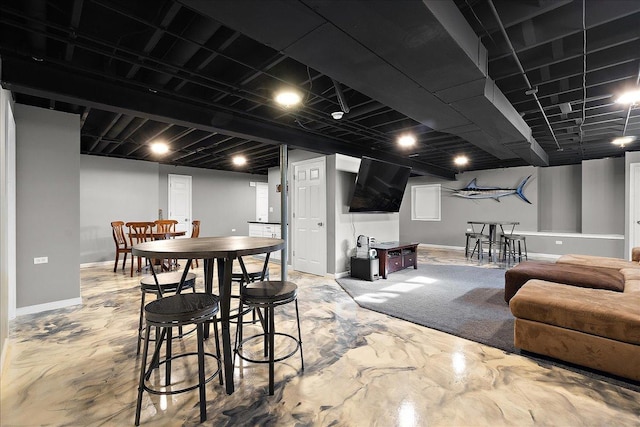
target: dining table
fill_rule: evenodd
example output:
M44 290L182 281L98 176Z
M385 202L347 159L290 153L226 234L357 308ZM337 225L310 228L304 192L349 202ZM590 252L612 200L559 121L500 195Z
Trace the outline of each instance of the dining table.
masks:
M237 259L244 274L248 276L242 257L252 255L267 254L264 260L263 275L266 271L270 253L281 250L285 248L285 241L277 238L241 236L225 236L221 237L209 237L157 240L141 243L133 246L132 251L134 255L150 258L164 258L183 259L187 260L178 289L178 294L181 290L183 283L194 259L204 259L204 276L205 292L213 293L214 261L217 265L218 271L218 289L220 301L220 318L223 355L224 379L227 394L232 394L234 390L233 369L233 350L231 342L230 325L231 295L233 268L233 262ZM156 273L152 270L154 277Z
M518 221L503 221L488 220L484 221L469 221L466 223L472 226L476 225L480 225L483 227L482 230L487 226L489 227L489 256L491 260L494 243L495 244L499 244L499 241L495 239L497 239L497 228L500 227L501 233L504 234L513 234L516 225L520 225ZM508 229L509 225L511 228L510 233L505 233L505 225Z

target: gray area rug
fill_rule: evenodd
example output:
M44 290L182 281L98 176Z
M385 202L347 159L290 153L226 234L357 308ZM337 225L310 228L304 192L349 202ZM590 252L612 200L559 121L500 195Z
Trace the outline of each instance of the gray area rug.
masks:
M511 352L516 352L513 342L513 329L514 319L504 298L504 278L505 270L467 266L457 266L424 264L418 266L418 270L406 269L390 274L386 280L382 279L371 282L350 277L337 279L338 283L360 306L395 317Z
M531 358L541 365L553 365L581 373L589 377L640 392L640 383L543 356L519 350L513 345L513 333L514 319L504 298L504 269L465 266L422 264L416 269L406 269L390 274L387 279L380 279L373 282L350 277L337 279L338 284L362 307L457 336Z

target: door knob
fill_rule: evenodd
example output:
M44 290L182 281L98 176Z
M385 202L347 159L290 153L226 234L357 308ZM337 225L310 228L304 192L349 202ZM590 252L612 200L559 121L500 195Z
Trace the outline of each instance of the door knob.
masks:
M323 226L323 222L320 222L316 224L319 226Z

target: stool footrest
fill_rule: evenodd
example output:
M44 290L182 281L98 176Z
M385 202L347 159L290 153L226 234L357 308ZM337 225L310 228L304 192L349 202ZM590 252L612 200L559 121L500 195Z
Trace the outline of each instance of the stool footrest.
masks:
M200 387L201 384L197 383L191 386L175 390L158 390L146 384L146 381L143 385L143 389L151 394L160 395L169 395L182 393L194 390ZM217 370L204 380L204 384L208 383L216 377L217 377L221 370L221 361L217 356L211 353L205 352L204 356L215 359L217 363ZM156 366L156 368L168 362L189 356L198 356L198 352L190 352L186 353L182 353L178 355L170 357L171 358L161 360ZM148 381L154 368L147 370L145 376L145 380ZM165 389L171 387L169 386L161 386Z
M257 338L266 338L264 334L257 334L246 338L241 341L236 350L236 354L242 359L249 362L256 363L270 363L269 358L259 359L253 359L242 355L241 353L243 345L249 341L253 340ZM294 355L300 348L301 344L299 340L292 335L283 333L275 332L273 336L283 336L289 338L295 342L295 348L289 353L285 355L274 358L273 362L278 362L286 359Z

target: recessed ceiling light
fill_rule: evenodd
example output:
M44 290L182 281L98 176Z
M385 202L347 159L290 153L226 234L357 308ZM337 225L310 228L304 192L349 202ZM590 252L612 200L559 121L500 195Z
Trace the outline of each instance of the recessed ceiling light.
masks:
M627 104L634 104L639 102L640 100L640 90L636 90L634 91L630 91L623 94L615 101L616 103Z
M151 144L151 149L153 153L158 154L166 154L169 150L169 148L167 144L163 142L156 142Z
M238 155L233 157L233 164L239 166L245 165L247 161L245 157L240 155Z
M469 160L466 156L462 156L462 155L454 158L454 163L459 166L463 166L467 164L468 164Z
M414 136L410 135L403 135L398 138L398 142L400 146L406 147L413 146L416 142L416 140Z
M302 99L301 95L293 90L287 90L277 93L275 97L275 101L286 108L293 106L300 103Z
M627 144L631 143L637 138L634 136L626 136L622 137L619 137L612 140L612 143L619 146L623 147Z

